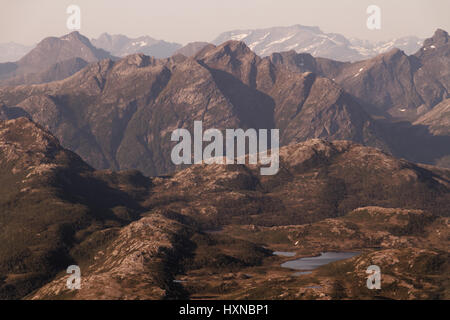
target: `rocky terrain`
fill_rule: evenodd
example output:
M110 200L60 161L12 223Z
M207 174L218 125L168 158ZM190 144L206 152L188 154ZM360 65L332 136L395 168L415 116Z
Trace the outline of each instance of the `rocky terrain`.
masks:
M175 51L173 55L181 54L187 57L191 57L198 53L201 50L210 44L206 42L192 42Z
M61 147L57 139L37 125L24 118L18 119L0 123L0 173L2 184L0 195L0 295L1 299L21 297L43 284L75 259L79 261L89 257L91 249L112 235L108 232L102 236L101 230L122 226L133 220L143 210L136 199L149 188L147 179L136 172L113 173L109 172L96 172L75 154Z
M394 158L378 150L345 141L329 142L317 139L284 147L280 150L281 171L276 176L259 176L258 165L196 165L168 176L147 178L134 171L125 172L95 171L72 152L63 149L51 134L25 118L0 122L0 156L2 181L6 182L1 194L0 294L2 298L57 299L113 299L210 298L273 298L277 299L304 298L377 298L365 288L365 268L374 263L380 265L385 275L385 286L378 296L388 298L448 298L448 204L450 200L450 170L418 165ZM279 266L286 258L271 256L274 250L294 251L301 256L314 255L322 251L350 250L360 252L357 257L325 266L304 277L292 276L293 271ZM71 264L78 264L82 271L82 290L67 290L65 269Z

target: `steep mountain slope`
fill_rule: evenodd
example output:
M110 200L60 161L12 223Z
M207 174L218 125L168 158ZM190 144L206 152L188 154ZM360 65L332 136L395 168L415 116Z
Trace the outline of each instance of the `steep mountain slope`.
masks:
M312 138L349 139L388 150L381 134L369 116L357 102L331 81L311 74L297 74L276 66L267 58L262 60L241 42L231 41L217 47L209 46L203 48L194 58L187 58L180 55L168 59L158 60L140 54L129 56L118 61L106 60L90 65L71 77L61 81L35 86L25 86L0 89L0 100L4 104L3 115L26 114L55 134L64 146L78 153L90 164L97 168L129 169L136 168L149 175L163 174L175 169L169 157L173 144L170 140L171 132L177 128L192 129L194 120L203 120L204 128L263 128L280 128L282 144L288 144Z
M4 81L0 83L5 85L12 86L20 85L25 84L34 84L45 83L64 79L68 77L82 69L88 64L88 62L78 57L77 57L59 62L55 64L41 72L33 73L25 73Z
M298 53L309 53L316 57L321 57L341 61L355 61L367 59L389 51L394 48L398 48L405 51L410 54L416 52L420 47L422 41L415 37L407 37L376 43L376 44L356 39L348 39L339 34L329 33L324 33L317 27L313 27L298 25L286 27L276 27L263 29L247 30L236 30L222 33L211 43L218 44L231 40L243 41L256 53L261 56L268 56L273 53L293 50Z
M36 47L18 61L12 64L0 64L0 79L2 79L0 85L12 85L38 83L63 79L78 71L88 63L97 61L108 58L113 58L110 54L103 50L95 48L86 37L75 31L59 38L53 37L46 38L36 45Z
M368 259L372 256L387 257L393 252L405 258L400 266L389 267L397 281L404 281L412 273L423 278L428 289L419 286L403 297L411 298L418 294L443 294L439 279L431 280L428 276L437 272L446 275L445 266L430 257L442 258L442 249L447 247L448 222L442 216L448 215L448 204L450 200L450 170L419 166L389 156L377 150L344 141L330 142L315 139L280 149L281 171L275 176L260 176L258 166L234 165L196 165L170 176L148 179L136 172L95 171L73 153L61 148L57 140L46 131L23 117L15 120L0 122L0 147L1 177L4 182L0 200L0 293L2 298L25 297L35 299L63 298L68 299L138 299L185 298L194 293L214 288L217 277L225 277L224 270L251 274L252 284L243 277L242 286L229 285L225 291L257 297L256 291L267 288L267 277L257 269L264 266L270 275L278 263L263 246L291 246L306 254L313 254L319 250L364 248L365 254L358 259ZM326 268L313 275L324 282L324 294L334 296L328 281L343 281L349 296L362 297L368 294L357 290L348 278L330 275ZM65 268L73 263L82 268L82 290L67 290ZM278 290L288 274L286 270L275 275L273 284L263 297L269 297ZM195 284L186 288L173 280L179 273L186 273ZM207 235L202 230L223 226L222 234ZM387 286L386 295L395 298L399 291ZM339 243L328 238L338 230ZM373 246L377 244L381 247L374 253ZM233 277L221 280L226 284Z
M122 57L136 53L140 53L157 58L167 58L174 54L174 52L182 47L179 43L171 43L161 40L157 40L148 36L144 36L136 38L129 38L123 35L111 35L107 33L103 33L96 39L91 40L94 46L106 50L115 56Z

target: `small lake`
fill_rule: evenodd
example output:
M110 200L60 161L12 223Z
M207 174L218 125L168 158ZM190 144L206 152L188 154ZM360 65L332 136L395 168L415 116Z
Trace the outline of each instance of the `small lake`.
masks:
M360 254L357 252L325 252L320 254L322 255L315 257L306 257L294 260L288 261L280 265L282 267L296 270L300 270L304 271L308 270L312 270L324 265L337 261L351 258Z

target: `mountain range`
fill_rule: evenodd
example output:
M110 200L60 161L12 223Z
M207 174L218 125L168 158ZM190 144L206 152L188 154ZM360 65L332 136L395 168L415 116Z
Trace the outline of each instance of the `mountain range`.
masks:
M217 46L208 45L191 57L178 55L165 59L155 59L139 53L117 60L111 58L91 63L72 76L61 80L39 85L0 88L0 113L5 120L25 115L47 128L59 138L63 146L76 152L91 165L100 169L138 169L148 175L165 174L175 169L169 157L172 144L170 140L171 128L192 128L194 120L203 120L204 126L221 129L230 128L280 128L280 144L287 145L313 138L344 139L379 148L394 155L418 162L448 166L449 136L429 132L423 124L411 124L448 97L448 33L439 29L415 55L409 56L397 49L362 62L345 63L293 52L277 53L265 58L259 57L242 42L230 41ZM434 116L436 126L447 118Z
M88 63L98 61L103 59L114 58L109 53L101 49L96 48L90 43L89 39L83 36L78 32L74 32L58 38L54 37L46 38L37 44L32 50L19 60L15 62L0 63L0 85L11 85L30 84L48 82L63 79L71 75L85 67Z
M244 41L257 55L264 57L273 53L293 50L299 53L309 53L316 57L321 57L341 61L355 61L368 59L397 48L408 54L414 54L421 46L424 40L414 36L407 36L384 41L376 42L354 38L347 38L342 35L333 33L324 33L320 28L300 25L285 27L275 27L263 29L236 30L224 32L210 42L217 45L230 40ZM205 42L188 43L182 51L177 52L182 48L182 44L155 39L149 36L143 36L131 38L121 34L112 35L107 33L103 33L97 38L92 38L91 42L95 47L103 49L114 56L121 57L136 53L141 53L158 58L167 58L177 53L183 53L193 55L199 48L209 43ZM11 42L0 44L0 63L18 61L34 47Z
M276 27L261 29L256 29L236 30L224 32L211 42L217 45L229 40L243 41L257 54L263 57L271 55L273 53L293 50L298 53L309 53L316 57L327 58L344 62L364 60L389 51L395 48L402 50L408 54L414 53L421 47L423 40L413 36L405 37L374 43L369 41L352 38L348 39L342 35L334 33L326 33L319 29L321 28L299 25L284 27Z
M125 51L137 49L136 39L104 35L98 38L117 52L112 54L93 45L89 39L76 32L57 38L46 38L17 62L0 63L0 280L0 299L419 299L449 299L450 180L449 39L448 32L439 29L411 54L395 48L355 62L344 62L293 50L259 55L242 41L230 40L215 44L197 42L175 49L170 57L161 58ZM280 171L274 176L260 176L260 165L207 165L175 166L170 159L173 131L179 127L192 131L194 121L202 120L204 128L280 129ZM283 265L297 257L312 257L329 252L352 252L355 256L298 274ZM382 269L382 290L368 290L366 268L375 264ZM67 266L78 265L82 273L81 290L67 289ZM317 28L310 28L310 35L322 34ZM328 48L337 54L352 52ZM326 35L339 42L339 35ZM280 28L278 39L286 37ZM305 31L305 27L297 26L292 29Z
M1 43L0 46L0 63L6 62L17 61L30 51L34 46L30 46L11 42L8 43Z

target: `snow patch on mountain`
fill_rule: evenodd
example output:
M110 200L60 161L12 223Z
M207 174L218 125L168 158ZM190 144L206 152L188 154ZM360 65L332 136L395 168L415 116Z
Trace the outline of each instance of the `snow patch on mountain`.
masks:
M273 53L294 50L299 53L309 53L315 56L327 58L340 61L355 61L364 60L393 49L398 48L409 54L413 54L419 50L423 42L422 40L416 37L405 37L374 43L369 41L352 38L347 38L339 34L331 33L325 33L317 27L313 27L300 25L295 25L288 27L276 27L263 29L245 30L237 30L221 33L212 43L218 45L229 40L233 40L242 41L248 45L250 49L261 56L267 56Z

